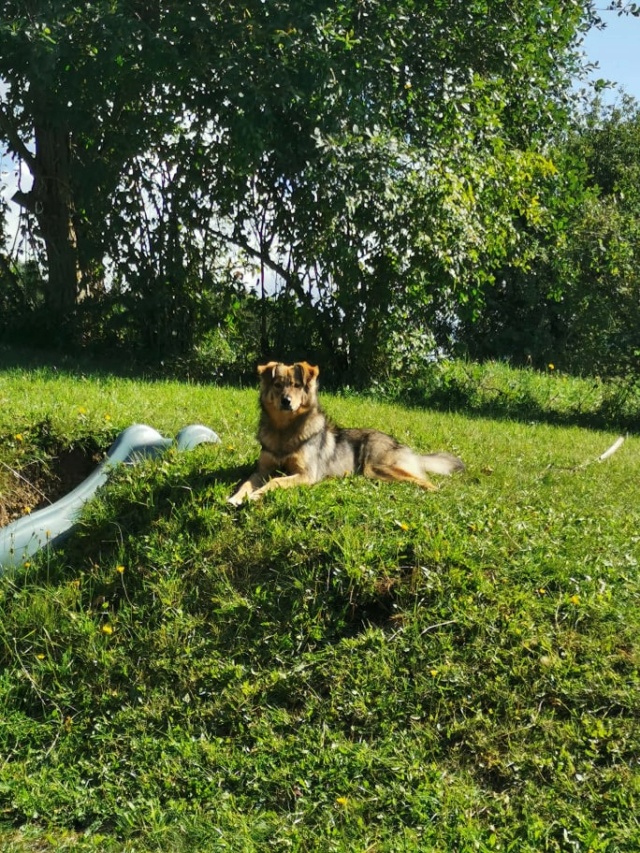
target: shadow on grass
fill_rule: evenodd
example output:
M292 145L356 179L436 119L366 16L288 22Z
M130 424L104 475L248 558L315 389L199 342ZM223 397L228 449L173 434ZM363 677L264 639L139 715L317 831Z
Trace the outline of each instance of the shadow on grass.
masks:
M640 430L640 382L636 379L615 378L607 381L571 378L584 383L585 394L569 404L560 393L545 401L538 399L528 388L531 369L514 370L507 388L486 383L482 365L474 365L478 369L479 379L463 366L448 373L446 379L427 371L424 379L391 395L373 389L365 392L369 397L414 408L422 408L474 417L540 423L557 426L620 431L636 433ZM178 360L155 361L150 358L133 359L127 353L113 353L110 357L97 358L52 351L0 345L0 370L39 370L75 376L98 378L108 376L149 381L190 381ZM233 380L220 375L211 376L212 384L218 386L255 387L255 378L252 364L244 375ZM602 390L597 400L589 399L588 388L599 384ZM327 390L340 393L341 389L332 386L327 376L324 386Z
M148 381L176 381L203 384L210 382L218 386L245 387L255 385L255 365L250 363L244 371L236 371L233 375L212 370L210 375L199 369L195 375L190 368L188 360L175 356L155 358L148 354L123 350L101 355L96 355L4 345L0 344L0 371L5 370L41 371L53 375L65 375L71 377L104 378L115 378Z
M619 402L615 399L606 399L596 408L590 411L573 410L565 411L546 409L534 400L506 401L495 400L479 401L471 396L455 392L450 393L429 395L416 399L414 395L401 396L398 402L412 408L424 408L446 413L461 414L465 416L494 420L507 420L528 423L540 423L561 427L576 427L597 430L616 431L636 433L640 430L640 412L621 412Z
M97 506L89 507L83 521L54 554L41 553L24 572L17 572L13 580L16 589L65 587L78 582L85 591L85 604L103 619L114 617L124 605L134 609L136 619L166 621L164 585L176 590L181 610L207 622L215 612L215 632L217 647L234 649L238 661L270 659L274 652L266 640L273 635L282 636L282 653L323 646L340 638L357 636L373 625L386 626L395 614L396 583L390 583L382 560L378 573L354 576L345 567L340 537L327 533L323 526L301 525L300 509L294 510L277 501L233 507L225 501L251 468L236 466L189 468L140 479L133 489L127 482L114 482ZM123 575L116 568L124 562Z
M160 527L167 524L178 514L182 520L180 534L185 534L195 541L210 531L199 513L190 511L188 504L208 506L219 504L221 513L230 515L239 512L219 497L219 490L230 495L251 470L246 466L231 466L214 469L190 470L187 475L177 475L173 480L170 472L162 479L156 479L156 469L150 468L145 476L137 466L121 466L114 474L108 485L103 487L83 507L78 523L61 537L59 545L53 550L42 549L29 560L29 571L16 570L12 575L18 585L44 582L50 584L68 581L70 574L81 572L85 566L114 563L121 552L124 541L143 540ZM138 486L132 488L131 483L136 481ZM224 484L224 489L216 490Z

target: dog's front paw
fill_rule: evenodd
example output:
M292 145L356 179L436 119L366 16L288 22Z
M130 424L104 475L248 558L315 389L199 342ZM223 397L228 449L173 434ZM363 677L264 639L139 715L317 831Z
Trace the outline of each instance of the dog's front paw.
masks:
M236 507L240 506L243 502L243 496L241 495L235 494L227 498L227 503L231 505Z

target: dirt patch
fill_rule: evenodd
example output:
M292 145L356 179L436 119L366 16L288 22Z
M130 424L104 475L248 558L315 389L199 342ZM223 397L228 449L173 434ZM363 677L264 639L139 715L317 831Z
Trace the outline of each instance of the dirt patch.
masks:
M71 491L90 475L103 458L103 454L95 448L74 447L69 449L62 449L45 460L33 461L19 470L6 467L0 472L0 528L30 512L34 512L57 501Z

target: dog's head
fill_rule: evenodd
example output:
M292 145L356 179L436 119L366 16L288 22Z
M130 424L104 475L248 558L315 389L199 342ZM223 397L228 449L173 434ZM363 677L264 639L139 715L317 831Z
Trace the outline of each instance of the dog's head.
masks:
M287 365L277 362L270 362L257 368L261 383L261 400L263 404L270 412L291 413L303 413L316 404L317 394L317 379L320 369L305 362L299 362L292 365Z

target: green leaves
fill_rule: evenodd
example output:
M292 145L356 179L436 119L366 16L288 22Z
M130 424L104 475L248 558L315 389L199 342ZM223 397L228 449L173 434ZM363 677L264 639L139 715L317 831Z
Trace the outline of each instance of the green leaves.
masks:
M226 320L202 307L226 303L229 266L257 261L266 289L259 316L263 350L291 344L291 333L280 329L282 315L304 330L297 343L363 382L386 363L401 330L416 339L426 333L444 344L465 304L475 317L487 288L503 270L526 271L568 207L568 177L554 173L548 152L551 140L566 128L571 102L569 86L580 66L579 39L595 15L591 3L529 0L514 5L480 0L463 3L343 0L339 3L248 0L240 5L190 1L160 9L154 4L106 2L81 6L40 1L29 6L11 2L0 25L0 74L9 84L2 115L3 134L31 166L40 187L65 188L65 197L38 198L39 226L47 238L48 292L66 284L66 293L92 292L98 305L89 322L93 336L127 336L146 346L188 351L209 326ZM43 129L54 121L58 148L53 152ZM115 317L112 332L94 317ZM63 277L55 262L62 255L67 259ZM37 135L35 159L27 144ZM62 220L64 234L52 227Z

